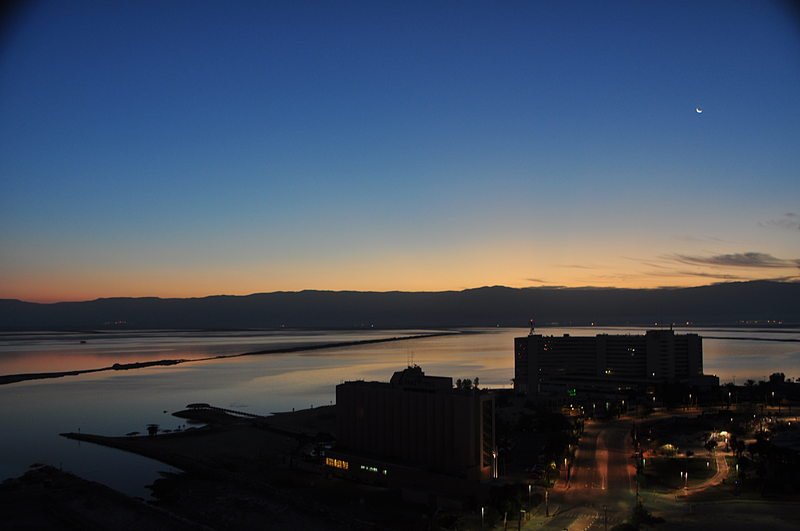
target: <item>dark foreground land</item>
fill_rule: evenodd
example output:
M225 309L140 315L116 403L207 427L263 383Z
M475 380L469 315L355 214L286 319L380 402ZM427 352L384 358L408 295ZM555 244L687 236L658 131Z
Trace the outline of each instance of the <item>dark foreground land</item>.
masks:
M326 406L313 409L264 417L243 417L210 408L189 409L175 414L190 421L207 423L205 427L155 436L111 437L72 433L62 435L69 438L99 444L150 457L183 470L182 474L165 474L152 485L155 507L197 525L215 529L418 529L427 527L419 519L421 515L409 510L408 505L400 503L399 497L385 489L358 485L325 475L317 460L304 458L327 439L335 424L334 407Z
M198 531L206 528L136 499L125 496L103 485L82 479L49 466L36 466L21 477L0 484L0 512L2 529L98 529L137 530L145 529L164 530L191 530Z
M335 437L335 406L327 406L264 417L197 404L174 414L204 427L144 436L115 437L70 433L63 436L144 455L183 470L180 474L166 473L152 485L153 501L134 500L104 487L46 467L37 467L21 478L0 485L0 529L319 529L323 530L502 529L630 529L632 525L647 529L708 529L722 523L725 529L798 529L798 491L768 489L773 473L765 450L756 443L739 450L731 439L712 452L706 445L711 433L725 432L749 440L756 432L779 431L783 422L797 423L797 415L766 408L762 420L746 407L703 410L696 408L655 412L645 418L627 415L602 420L590 419L560 427L556 412L530 411L510 400L501 401L500 437L517 450L507 451L508 466L497 488L510 496L489 500L483 523L480 508L472 505L448 510L422 501L408 502L399 491L346 481L330 475L321 462L320 454ZM540 443L561 438L571 443L567 469L552 463L552 476L543 481L527 475L536 456L564 455L560 446L527 452L537 441L531 436L549 428L549 433ZM647 465L638 470L636 443L639 455L645 457ZM759 480L757 463L765 465L766 474ZM691 480L680 483L684 470L689 470ZM665 442L677 448L665 456ZM637 513L637 499L646 510ZM580 431L576 441L568 436Z
M356 483L336 477L322 463L320 454L335 437L335 406L326 406L264 417L215 408L204 404L194 404L174 415L188 420L189 424L204 423L203 427L149 436L109 437L79 433L65 433L65 437L115 448L145 456L173 466L184 472L176 474L165 474L152 485L155 506L188 521L214 529L331 529L372 530L479 529L481 525L477 507L466 508L448 503L438 506L427 499L405 497L402 489Z

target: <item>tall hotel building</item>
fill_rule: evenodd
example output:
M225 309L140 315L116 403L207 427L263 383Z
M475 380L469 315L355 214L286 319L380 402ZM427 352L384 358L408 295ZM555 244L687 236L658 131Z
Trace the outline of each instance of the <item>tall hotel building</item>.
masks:
M676 334L671 330L651 330L642 335L618 335L600 334L593 337L581 336L545 336L532 333L528 336L515 338L515 366L514 389L521 394L539 394L544 386L564 384L590 387L600 390L662 383L713 384L715 377L703 376L702 339L698 334Z

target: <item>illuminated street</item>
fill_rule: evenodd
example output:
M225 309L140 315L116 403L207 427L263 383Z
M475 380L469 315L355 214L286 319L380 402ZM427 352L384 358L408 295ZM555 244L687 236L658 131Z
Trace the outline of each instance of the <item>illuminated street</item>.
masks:
M629 518L636 499L635 469L630 434L632 419L624 419L605 422L587 421L571 471L570 482L565 485L563 472L554 489L550 491L550 518L544 516L544 508L540 507L524 528L535 529L603 530L607 521L608 530ZM685 491L667 494L640 492L645 508L664 517L666 521L658 525L660 529L702 529L725 521L725 529L753 529L758 522L769 522L772 529L793 529L797 522L794 504L747 500L726 500L706 502L686 502ZM720 484L729 472L723 453L716 456L717 473L706 481L687 490L690 495Z
M550 495L551 517L547 518L538 513L525 528L532 529L537 528L582 530L590 528L603 529L606 516L609 528L621 522L629 516L635 502L635 469L630 458L633 453L629 435L631 425L629 419L605 422L587 421L571 471L570 481L565 485L563 474Z

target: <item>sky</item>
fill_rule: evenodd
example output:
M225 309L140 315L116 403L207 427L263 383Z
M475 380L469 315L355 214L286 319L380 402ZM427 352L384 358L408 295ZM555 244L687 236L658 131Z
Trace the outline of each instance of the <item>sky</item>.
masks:
M660 287L756 279L798 280L800 267L800 12L789 3L764 1L500 2L441 1L93 2L34 2L6 19L0 39L0 297L45 302L120 296L180 297L296 290L457 290L487 285Z

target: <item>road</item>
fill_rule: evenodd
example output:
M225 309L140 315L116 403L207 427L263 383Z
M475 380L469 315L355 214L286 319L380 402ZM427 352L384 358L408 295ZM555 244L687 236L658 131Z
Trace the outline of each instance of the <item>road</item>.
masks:
M544 509L540 504L531 520L525 523L524 529L549 529L583 531L608 529L630 518L636 502L636 485L632 443L629 434L634 419L624 418L600 423L587 421L572 468L569 482L565 483L563 474L549 495L551 517L544 516ZM720 526L726 529L746 529L761 528L794 530L800 528L800 519L797 515L796 504L746 500L730 500L714 502L686 503L685 492L667 495L649 492L644 497L644 506L665 516L667 521L659 525L659 529L695 529L699 531ZM692 494L718 484L727 476L728 468L724 455L716 454L717 473L706 481L688 490Z
M596 512L595 527L603 528L607 516L609 526L619 523L629 516L635 503L635 468L632 458L633 450L629 434L632 425L630 421L609 421L601 423L595 422L587 423L586 430L579 444L569 483L557 493L564 509L574 506L576 514L584 514L587 508ZM584 529L582 518L577 518L573 527Z
M606 520L610 528L628 518L635 503L635 467L631 458L633 451L629 435L632 421L623 419L603 422L587 422L573 463L569 482L565 483L562 477L550 494L550 505L556 514L549 519L539 515L529 522L525 529L568 529L573 530L604 529Z
M569 483L564 483L563 476L552 492L550 499L552 504L559 508L553 518L538 517L529 522L531 529L539 528L581 530L592 529L601 530L612 527L630 518L636 502L636 471L633 456L634 451L629 433L635 420L629 417L605 421L586 421L584 433L580 440ZM718 456L718 474L698 489L720 482L728 468L723 456ZM659 413L652 415L651 419L669 416L694 415L694 410L680 413ZM676 500L669 502L665 499L659 501L661 505L669 504L672 511Z

